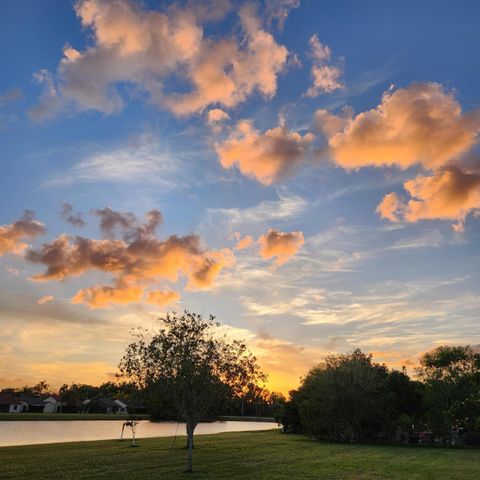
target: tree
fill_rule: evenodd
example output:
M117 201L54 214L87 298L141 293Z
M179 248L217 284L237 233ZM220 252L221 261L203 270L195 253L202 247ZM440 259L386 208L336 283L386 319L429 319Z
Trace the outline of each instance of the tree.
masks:
M32 387L25 386L23 389L23 393L34 396L40 396L40 397L44 396L49 392L50 386L46 381L47 380L42 380Z
M450 440L457 434L467 434L480 437L480 354L476 353L468 346L441 346L423 355L416 373L424 383L427 408L427 421L434 434L441 438Z
M323 362L308 373L298 391L293 395L294 403L298 406L301 423L307 434L317 437L342 441L355 441L376 439L390 428L391 396L387 386L388 371L385 366L372 362L372 355L366 355L358 349L349 354L328 355ZM294 429L296 426L293 412L289 410L290 424L289 428Z
M198 314L186 311L182 314L170 313L160 319L161 325L158 331L139 330L136 334L136 340L128 346L119 366L122 374L136 383L139 388L151 390L160 384L164 393L172 398L179 413L185 421L188 440L188 457L187 472L193 472L193 437L195 429L199 422L211 408L233 393L251 390L266 379L259 367L256 358L248 351L244 342L227 338L226 334L220 335L218 327L220 326L212 315L207 319Z

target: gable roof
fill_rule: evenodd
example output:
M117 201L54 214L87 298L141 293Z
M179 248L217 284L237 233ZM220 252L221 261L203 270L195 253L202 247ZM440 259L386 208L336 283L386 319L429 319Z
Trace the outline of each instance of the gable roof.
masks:
M102 397L96 397L91 400L91 403L100 403L104 405L109 407L118 408L119 405L114 401L108 398Z
M30 396L30 395L23 394L20 396L20 400L26 403L30 406L44 406L44 402L42 398Z

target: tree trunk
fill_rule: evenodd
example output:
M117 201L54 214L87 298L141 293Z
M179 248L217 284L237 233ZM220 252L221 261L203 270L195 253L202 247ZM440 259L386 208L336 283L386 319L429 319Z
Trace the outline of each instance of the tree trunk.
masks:
M187 431L188 453L187 466L187 470L185 470L189 473L193 473L193 440L194 428L195 428L192 423L188 422L187 423L186 427Z

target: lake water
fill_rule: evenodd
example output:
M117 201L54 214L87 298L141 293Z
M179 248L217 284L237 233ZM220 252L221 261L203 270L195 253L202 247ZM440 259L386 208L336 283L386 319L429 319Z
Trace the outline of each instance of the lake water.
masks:
M63 442L120 439L123 421L121 420L94 421L90 420L72 421L63 421L0 421L0 446L7 446ZM212 434L225 432L250 431L272 429L279 427L276 423L264 422L218 421L209 423L202 423L197 426L194 434ZM144 420L139 422L136 432L136 439L152 437L162 437L178 435L185 435L185 424L181 423L166 422L157 423ZM131 430L126 428L124 438L131 439Z

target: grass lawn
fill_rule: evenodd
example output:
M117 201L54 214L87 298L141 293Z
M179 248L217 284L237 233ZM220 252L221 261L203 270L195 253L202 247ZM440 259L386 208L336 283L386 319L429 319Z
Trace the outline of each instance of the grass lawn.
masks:
M54 421L65 420L124 420L130 418L130 415L126 414L97 414L67 413L54 413L50 414L46 413L30 413L0 413L0 421L49 421L56 420ZM148 419L151 417L146 414L135 415L135 416L144 419Z
M297 435L284 435L277 431L264 431L197 436L194 454L194 474L183 474L186 458L185 437L177 438L177 445L173 449L172 438L139 439L139 448L130 448L127 441L103 441L0 448L0 476L2 480L24 479L47 480L84 480L108 479L123 480L176 479L181 478L226 480L231 479L289 479L340 479L344 480L363 479L429 479L436 480L477 479L480 471L480 451L413 447L346 445L322 443Z

